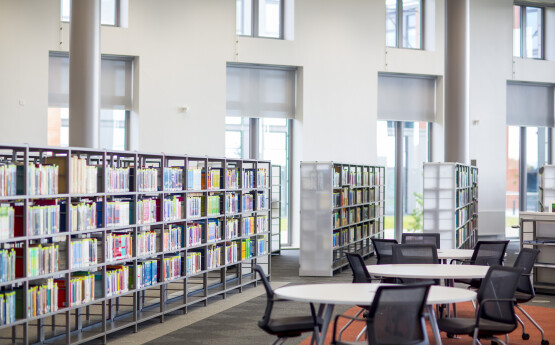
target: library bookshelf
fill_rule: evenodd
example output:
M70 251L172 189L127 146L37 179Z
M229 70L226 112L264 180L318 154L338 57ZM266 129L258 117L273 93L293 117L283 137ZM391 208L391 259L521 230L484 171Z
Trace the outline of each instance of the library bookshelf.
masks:
M31 344L36 343L61 344L78 344L97 339L106 344L109 333L128 328L137 333L139 324L152 318L163 322L169 312L187 312L189 307L207 304L211 297L225 297L228 292L257 284L258 280L252 269L255 264L261 264L270 273L270 220L271 162L263 161L71 148L0 145L0 329L1 343Z
M349 265L344 253L355 252L365 257L373 254L371 238L384 238L385 176L385 168L378 166L339 163L335 162L301 162L301 221L300 268L299 272L301 276L329 276Z
M539 170L539 179L538 188L539 196L538 198L539 206L538 210L541 212L555 212L554 205L555 207L555 165L544 165Z
M477 241L478 231L478 169L474 166L446 162L448 163L424 163L423 170L423 232L440 232L441 248L446 249L460 248L465 249L473 249Z

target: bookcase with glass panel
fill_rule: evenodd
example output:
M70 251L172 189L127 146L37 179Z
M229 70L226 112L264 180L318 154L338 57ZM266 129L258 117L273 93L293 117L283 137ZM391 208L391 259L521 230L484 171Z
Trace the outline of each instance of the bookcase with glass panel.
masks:
M301 162L301 231L300 254L300 275L309 276L330 276L337 271L349 265L344 254L350 252L358 253L365 257L373 253L371 238L383 238L384 230L385 184L385 168L378 166L347 164L331 162Z
M555 212L555 165L545 165L539 169L538 198L539 206L538 210L541 212Z
M447 249L452 248L473 249L477 241L478 231L478 170L475 166L465 165L458 163L424 163L423 186L423 232L440 233L441 247Z
M47 342L69 344L98 339L106 344L106 335L113 330L130 327L137 331L139 323L154 318L164 321L166 314L175 311L186 312L188 307L200 303L206 305L210 297L241 289L246 285L258 283L251 267L261 263L270 273L269 240L271 166L269 161L247 160L85 149L2 145L0 149L0 336L14 343L23 344Z

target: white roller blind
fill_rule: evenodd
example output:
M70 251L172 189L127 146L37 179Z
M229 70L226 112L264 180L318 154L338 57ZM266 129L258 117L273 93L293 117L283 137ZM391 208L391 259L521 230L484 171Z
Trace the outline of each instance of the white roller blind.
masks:
M133 59L125 57L108 57L102 57L101 62L101 109L120 109L131 110L132 106L132 67ZM49 107L69 107L69 56L66 54L56 54L49 57Z
M435 119L435 107L436 81L435 77L409 76L404 75L380 74L378 77L378 119L382 120L399 121L412 121L433 122Z
M228 65L226 74L227 78L226 88L227 108L227 115L256 118L295 118L295 98L296 70L287 68L275 68L269 67Z
M554 85L549 85L514 83L507 83L507 125L514 126L547 127L554 127Z

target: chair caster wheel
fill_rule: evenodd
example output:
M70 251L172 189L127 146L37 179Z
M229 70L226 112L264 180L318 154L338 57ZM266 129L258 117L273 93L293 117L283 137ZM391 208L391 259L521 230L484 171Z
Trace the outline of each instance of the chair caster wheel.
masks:
M547 340L542 340L541 343L541 345L549 345L549 341Z
M523 333L522 335L522 339L524 340L528 340L530 337L531 336L527 333Z
M447 333L447 337L450 338L454 338L454 334L450 333Z

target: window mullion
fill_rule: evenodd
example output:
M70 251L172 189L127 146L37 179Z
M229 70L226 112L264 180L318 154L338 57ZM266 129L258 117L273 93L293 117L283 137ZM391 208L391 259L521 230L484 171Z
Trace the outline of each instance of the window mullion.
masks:
M250 0L252 1L251 5L252 11L252 21L251 19L252 31L253 37L258 37L259 35L259 0Z
M521 55L522 59L527 57L526 42L526 28L527 30L526 21L526 6L521 6L520 16L521 28Z
M403 6L403 0L397 0L397 42L396 46L399 48L403 48L403 9L402 4Z

